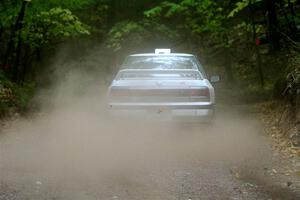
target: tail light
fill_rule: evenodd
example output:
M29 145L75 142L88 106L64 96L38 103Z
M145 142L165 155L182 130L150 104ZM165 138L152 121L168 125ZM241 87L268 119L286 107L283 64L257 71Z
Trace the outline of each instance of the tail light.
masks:
M203 88L183 89L126 89L120 88L122 89L116 88L112 88L110 92L110 98L114 99L135 98L140 98L138 97L145 98L151 98L155 97L163 99L165 98L167 99L174 98L174 100L178 97L184 97L196 99L202 98L209 99L210 97L210 93L208 88L204 87Z
M209 97L209 89L207 88L201 88L197 89L193 89L189 91L189 96L195 97L198 96L202 96Z

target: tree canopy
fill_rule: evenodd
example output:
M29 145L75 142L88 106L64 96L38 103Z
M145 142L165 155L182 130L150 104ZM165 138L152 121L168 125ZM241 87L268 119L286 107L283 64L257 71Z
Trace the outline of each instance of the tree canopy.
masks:
M52 55L62 43L77 43L81 52L93 45L104 46L112 58L122 57L131 52L150 51L157 47L169 47L176 51L191 52L198 55L203 63L207 66L209 73L220 73L229 84L237 84L254 92L267 91L267 95L275 91L281 91L290 79L285 78L291 73L298 77L300 41L299 31L300 25L300 6L297 0L226 0L222 1L204 0L141 0L51 0L47 1L37 0L1 0L0 5L0 42L2 49L0 53L0 75L2 82L8 82L3 79L22 85L28 81L34 81L38 70L46 66L42 63ZM299 84L295 82L292 86L297 88Z

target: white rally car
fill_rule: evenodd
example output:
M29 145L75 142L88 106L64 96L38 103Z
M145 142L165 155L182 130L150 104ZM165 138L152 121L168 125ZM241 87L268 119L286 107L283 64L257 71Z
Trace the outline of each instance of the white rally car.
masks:
M129 117L133 116L144 119L150 118L174 120L177 119L191 121L210 121L214 114L215 94L213 86L207 78L203 68L196 57L191 54L175 53L171 53L170 49L156 49L155 53L139 54L130 55L125 60L109 88L108 94L109 106L113 115ZM219 76L212 76L211 82L215 82L219 81Z

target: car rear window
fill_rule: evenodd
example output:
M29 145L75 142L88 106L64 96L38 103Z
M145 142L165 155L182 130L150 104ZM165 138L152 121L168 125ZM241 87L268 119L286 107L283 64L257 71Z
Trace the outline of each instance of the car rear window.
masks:
M124 70L119 73L117 79L126 80L201 80L202 76L200 75L199 71L169 71L171 70L165 71L158 70L144 71L130 71Z
M196 62L194 57L190 56L138 56L129 56L125 61L122 66L121 69L153 69L157 70L162 69L162 70L166 69L198 69Z

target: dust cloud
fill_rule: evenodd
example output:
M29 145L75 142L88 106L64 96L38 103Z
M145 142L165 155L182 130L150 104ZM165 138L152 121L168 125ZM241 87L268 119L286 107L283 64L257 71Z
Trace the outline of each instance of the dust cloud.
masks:
M25 119L20 119L12 122L0 136L0 178L1 182L23 185L30 185L34 188L41 184L58 188L70 186L78 187L96 182L101 187L108 185L115 180L127 185L136 173L149 174L151 170L157 171L181 165L187 167L198 163L217 162L223 162L233 165L262 159L261 138L257 133L260 128L258 123L250 117L239 113L235 107L218 106L215 122L211 125L164 122L143 120L144 116L140 116L139 120L121 119L110 118L106 103L106 79L94 73L90 73L78 68L65 72L63 76L53 75L55 82L50 89L40 89L33 103L39 105L40 111L32 116Z

